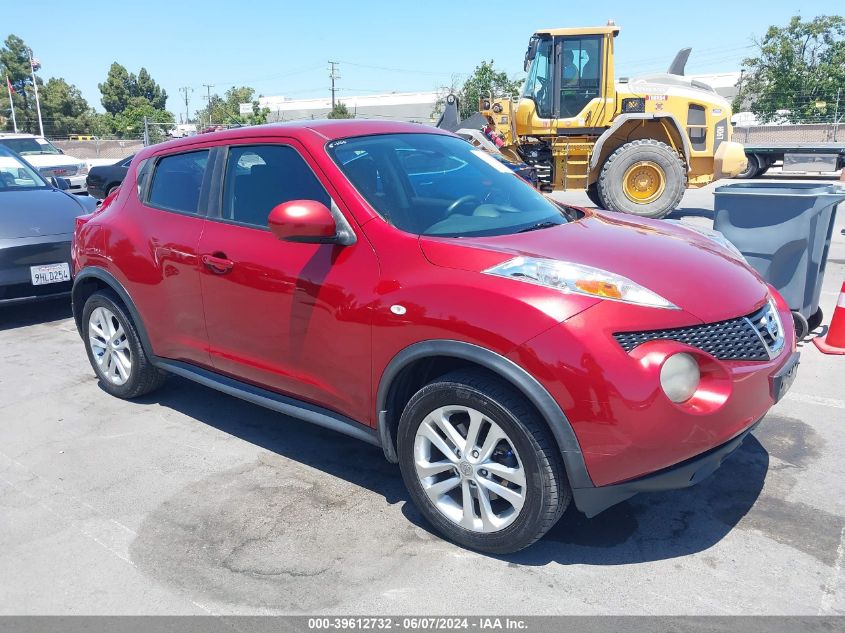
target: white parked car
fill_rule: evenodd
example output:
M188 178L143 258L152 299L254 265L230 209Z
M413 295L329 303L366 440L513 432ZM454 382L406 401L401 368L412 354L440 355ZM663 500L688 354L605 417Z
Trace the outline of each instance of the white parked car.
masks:
M86 178L88 171L88 166L85 161L65 154L43 137L31 134L0 133L0 144L10 149L26 159L33 166L46 178L55 176L66 179L70 182L69 193L83 194L87 192Z

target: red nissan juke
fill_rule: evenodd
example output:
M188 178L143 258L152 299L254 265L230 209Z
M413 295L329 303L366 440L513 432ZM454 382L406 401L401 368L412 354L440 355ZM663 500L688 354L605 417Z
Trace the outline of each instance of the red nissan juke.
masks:
M497 553L517 551L542 537L571 502L589 517L639 492L691 486L710 474L742 441L791 384L798 362L791 316L783 301L726 241L672 224L563 206L538 193L503 164L455 136L415 124L363 121L308 122L224 131L147 147L135 157L123 184L94 214L78 218L73 248L73 311L92 366L105 391L129 399L155 390L170 373L381 446L387 460L398 463L414 504L444 536L468 548Z

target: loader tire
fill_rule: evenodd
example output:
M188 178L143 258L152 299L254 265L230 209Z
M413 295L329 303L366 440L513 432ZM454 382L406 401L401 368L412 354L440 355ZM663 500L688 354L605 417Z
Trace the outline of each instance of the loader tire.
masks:
M662 218L676 208L680 202L687 185L686 169L680 155L667 145L654 139L638 139L624 144L611 154L603 165L596 184L598 196L608 210L627 213L650 218Z

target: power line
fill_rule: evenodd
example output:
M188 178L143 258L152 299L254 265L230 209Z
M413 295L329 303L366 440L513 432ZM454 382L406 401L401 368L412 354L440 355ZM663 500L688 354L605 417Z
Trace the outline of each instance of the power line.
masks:
M310 65L312 66L305 67L290 71L263 76L258 78L250 79L237 78L235 79L215 79L216 83L223 84L250 84L267 82L319 69L321 65Z
M342 63L352 66L391 72L408 73L431 75L441 77L448 74L467 75L471 73L449 73L445 71L430 71L414 69L401 68L355 63L346 61L342 61Z

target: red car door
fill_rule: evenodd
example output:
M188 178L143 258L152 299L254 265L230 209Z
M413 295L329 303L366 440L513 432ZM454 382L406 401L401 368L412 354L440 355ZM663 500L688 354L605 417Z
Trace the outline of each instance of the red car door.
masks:
M154 353L160 356L210 366L202 305L197 248L205 221L201 195L210 153L209 149L198 149L151 158L141 171L141 199L128 195L126 212L136 216L136 221L127 224L136 234L129 236L114 235L109 249L117 269L127 276L124 282L140 313L148 332ZM142 250L135 250L133 244L143 244ZM149 178L148 186L142 183Z
M371 420L371 300L378 275L377 259L371 246L362 235L350 246L279 241L266 227L271 208L287 200L310 199L333 205L331 186L317 178L317 167L294 140L286 142L276 138L265 144L235 144L230 147L220 172L223 185L215 201L210 201L209 217L198 248L203 264L200 277L212 365L220 372L333 410L363 422Z

